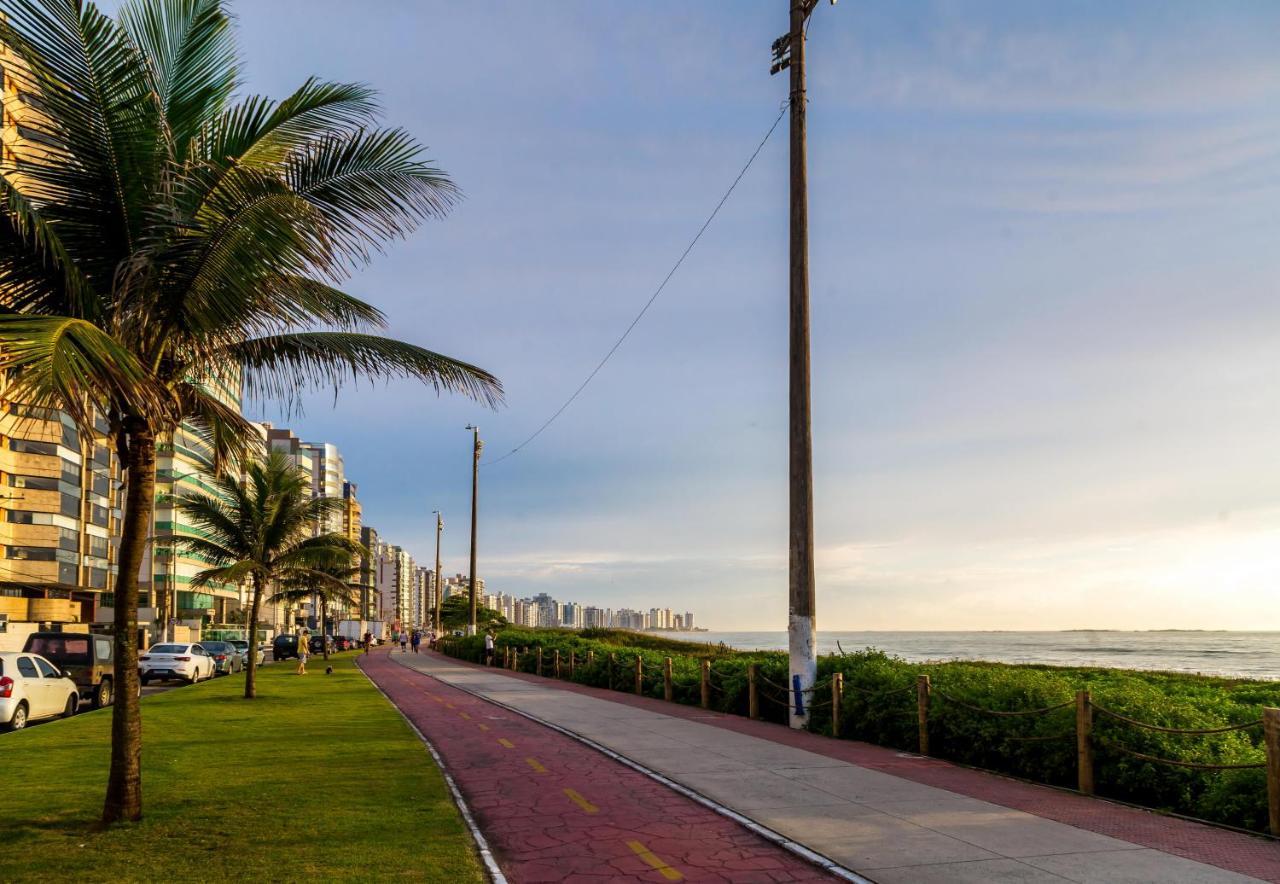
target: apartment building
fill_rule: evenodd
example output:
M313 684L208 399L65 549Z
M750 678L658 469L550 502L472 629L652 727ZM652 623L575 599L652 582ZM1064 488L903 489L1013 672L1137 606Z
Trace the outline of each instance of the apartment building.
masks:
M376 561L376 584L381 616L389 628L398 629L413 625L412 594L415 566L413 557L400 546L384 543L379 543Z
M97 418L92 436L82 433L65 414L8 400L0 387L0 550L4 557L0 573L0 615L11 621L94 622L101 608L110 606L117 575L116 558L121 517L121 471L117 458L105 439L106 423Z

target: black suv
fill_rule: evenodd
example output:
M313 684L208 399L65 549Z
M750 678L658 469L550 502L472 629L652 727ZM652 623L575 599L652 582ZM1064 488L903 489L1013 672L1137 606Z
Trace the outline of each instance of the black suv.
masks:
M273 642L272 649L272 654L273 660L279 661L291 658L298 658L298 636L293 634L286 634L276 636Z

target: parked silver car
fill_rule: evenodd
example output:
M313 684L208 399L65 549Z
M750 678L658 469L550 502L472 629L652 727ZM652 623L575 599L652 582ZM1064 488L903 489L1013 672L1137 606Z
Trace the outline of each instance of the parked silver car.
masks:
M230 641L201 641L202 646L214 660L214 675L228 675L240 672L243 668L243 659L239 650Z
M247 640L233 639L227 642L237 648L240 654L242 667L247 665L249 650L249 643ZM260 643L255 649L256 655L256 665L263 665L265 658L265 653Z

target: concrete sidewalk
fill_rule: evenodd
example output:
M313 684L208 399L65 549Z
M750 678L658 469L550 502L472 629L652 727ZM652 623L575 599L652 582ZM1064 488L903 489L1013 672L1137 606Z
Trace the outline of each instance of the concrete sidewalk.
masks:
M563 683L475 667L432 654L391 656L397 662L452 685L588 739L722 805L881 884L945 882L1205 882L1239 882L1260 880L1161 851L774 741L698 721L695 714L667 715L652 708L568 689Z

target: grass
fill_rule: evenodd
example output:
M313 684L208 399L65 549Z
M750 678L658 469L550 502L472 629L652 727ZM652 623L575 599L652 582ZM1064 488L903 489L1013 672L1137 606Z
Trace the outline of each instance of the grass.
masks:
M110 711L94 712L0 736L5 785L0 817L6 845L0 852L0 881L41 880L135 881L232 879L257 881L405 879L447 882L484 881L469 835L428 752L403 719L354 666L354 653L333 657L334 675L325 676L318 656L308 676L299 678L288 663L259 668L258 700L244 701L242 677L234 676L149 697L142 701L144 821L100 831L97 826L109 761Z

